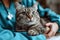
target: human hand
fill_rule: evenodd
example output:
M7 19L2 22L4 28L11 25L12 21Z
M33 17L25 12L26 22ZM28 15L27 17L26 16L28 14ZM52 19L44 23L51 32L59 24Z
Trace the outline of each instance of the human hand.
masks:
M46 27L49 27L50 28L49 32L47 31L46 30L45 34L47 38L54 36L58 30L58 24L56 23L48 23L47 22Z

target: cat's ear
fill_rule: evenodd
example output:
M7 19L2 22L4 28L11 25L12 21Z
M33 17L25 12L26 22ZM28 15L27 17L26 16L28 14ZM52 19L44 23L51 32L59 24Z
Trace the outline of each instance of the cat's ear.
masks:
M37 2L33 5L33 9L36 10L38 9L38 2Z
M25 6L20 4L18 3L20 2L16 2L15 5L17 11L21 10L21 9L25 8Z

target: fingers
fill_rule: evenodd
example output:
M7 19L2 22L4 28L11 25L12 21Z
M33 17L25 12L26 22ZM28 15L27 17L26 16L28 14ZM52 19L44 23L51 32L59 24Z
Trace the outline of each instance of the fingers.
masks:
M53 32L48 33L50 34L46 34L47 39L48 38L52 37L53 33Z
M47 27L51 28L49 29L55 32L58 31L58 24L56 23L47 23L46 26Z
M51 37L55 35L55 32L51 31L48 35L48 37Z
M46 31L45 32L46 34L50 32L48 31L52 30L48 27L46 27Z
M46 37L49 38L53 36L55 36L55 35L57 31L56 30L54 31L52 27L50 31L50 32L46 34Z
M47 22L46 27L48 27L53 23L48 23Z
M49 34L45 34L46 36L46 38L51 38L49 37L55 36L56 32L50 32Z
M52 28L51 26L53 26L51 24L53 23L48 23L44 26L46 26L46 30L45 33L49 33Z
M58 25L55 23L47 23L46 26L47 27L51 28L50 29L50 31L49 32L45 34L47 38L54 36L58 30Z

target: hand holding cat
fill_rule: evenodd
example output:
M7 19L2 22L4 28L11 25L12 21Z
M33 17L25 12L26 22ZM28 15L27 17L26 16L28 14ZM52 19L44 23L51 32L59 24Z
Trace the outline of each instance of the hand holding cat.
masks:
M48 30L45 34L47 38L54 36L58 30L58 24L56 23L47 23L46 26L47 27L51 28L50 29L49 33ZM47 32L48 32L48 33L47 34Z

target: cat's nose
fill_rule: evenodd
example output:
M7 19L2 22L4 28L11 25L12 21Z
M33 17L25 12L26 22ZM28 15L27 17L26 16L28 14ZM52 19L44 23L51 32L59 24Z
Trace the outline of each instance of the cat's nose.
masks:
M26 15L31 21L32 17L32 16L27 14Z
M33 18L31 18L30 21L33 21Z
M33 17L31 16L27 17L31 20L29 21L33 21Z

